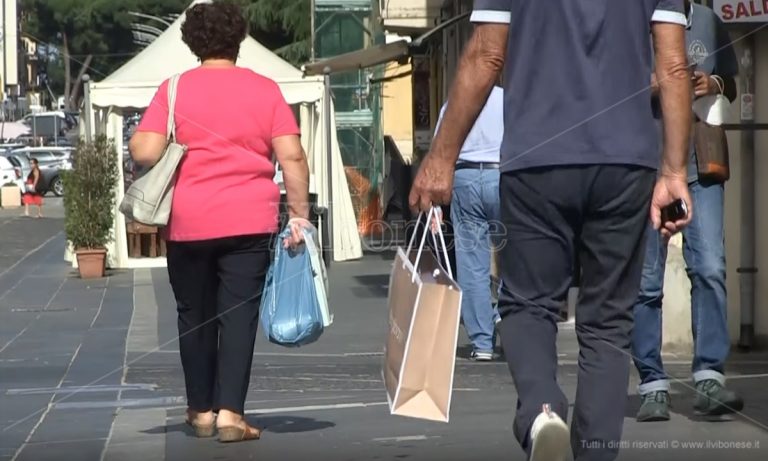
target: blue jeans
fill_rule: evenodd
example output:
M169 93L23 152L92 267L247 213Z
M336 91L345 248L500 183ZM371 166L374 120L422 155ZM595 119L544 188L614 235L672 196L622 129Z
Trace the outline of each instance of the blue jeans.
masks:
M696 383L706 379L715 379L724 384L724 364L731 348L727 324L727 316L725 274L726 270L723 225L724 217L724 188L722 184L706 185L694 181L690 186L694 209L692 222L683 232L684 245L683 252L691 285L692 332L694 344L694 356L692 366L693 378ZM641 377L640 394L669 389L670 385L668 377L664 371L661 355L662 336L662 303L664 274L667 250L658 232L651 231L647 233L646 251L640 293L634 309L635 321L632 341L634 361Z
M491 245L503 234L500 222L499 181L499 170L462 169L456 171L451 206L451 219L453 227L457 268L457 281L463 292L461 309L464 326L476 352L493 352L495 321L498 315L492 304L490 282Z

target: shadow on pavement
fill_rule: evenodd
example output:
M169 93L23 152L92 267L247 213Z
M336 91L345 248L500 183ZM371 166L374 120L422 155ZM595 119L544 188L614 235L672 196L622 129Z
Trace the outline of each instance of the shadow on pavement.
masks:
M270 432L280 434L313 432L337 426L334 422L316 420L312 418L289 416L268 416L262 417L256 416L247 418L249 423L261 429L265 432ZM177 423L164 426L158 426L140 432L147 434L154 435L180 432L192 437L194 436L193 429L185 423Z
M180 423L176 424L169 424L162 426L158 426L145 430L139 432L150 435L154 435L170 433L179 432L187 433L189 436L193 436L194 433L191 427L185 423Z
M269 432L281 434L292 433L301 433L317 431L337 426L333 422L317 420L310 418L290 416L277 416L261 417L257 416L254 418L248 418L254 421L256 426L262 428L265 432Z
M355 276L355 279L359 286L353 286L351 289L355 296L362 298L386 299L388 295L389 278L389 274L377 274L375 275L369 275Z

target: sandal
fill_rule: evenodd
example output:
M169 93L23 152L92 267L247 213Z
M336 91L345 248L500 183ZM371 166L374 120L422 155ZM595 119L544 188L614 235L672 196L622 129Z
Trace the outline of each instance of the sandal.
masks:
M244 426L223 426L218 428L219 438L219 442L224 443L239 442L243 441L256 440L260 439L261 433L260 429L245 424Z
M215 422L208 425L204 425L193 422L194 421L187 420L186 423L194 429L195 436L199 438L206 438L214 436L215 432Z
M215 433L216 428L215 423L215 417L210 424L202 424L198 423L193 420L187 414L186 424L193 428L195 433L195 437L202 438L212 437Z

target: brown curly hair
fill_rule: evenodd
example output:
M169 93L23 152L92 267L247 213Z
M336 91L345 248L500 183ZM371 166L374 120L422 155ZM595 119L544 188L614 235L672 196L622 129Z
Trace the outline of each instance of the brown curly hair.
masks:
M212 59L227 59L235 61L239 53L240 45L247 35L247 24L240 6L231 0L215 0L210 3L200 3L186 11L186 17L182 25L182 40L201 61Z

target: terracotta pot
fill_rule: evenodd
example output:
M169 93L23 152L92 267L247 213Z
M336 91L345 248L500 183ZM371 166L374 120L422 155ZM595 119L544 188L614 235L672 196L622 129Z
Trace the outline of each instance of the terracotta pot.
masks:
M100 278L105 276L106 270L106 249L82 249L76 251L76 255L78 264L79 271L81 278L85 279Z

